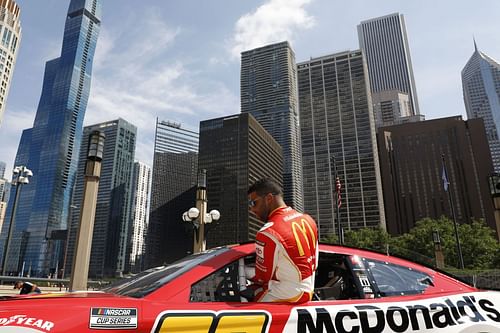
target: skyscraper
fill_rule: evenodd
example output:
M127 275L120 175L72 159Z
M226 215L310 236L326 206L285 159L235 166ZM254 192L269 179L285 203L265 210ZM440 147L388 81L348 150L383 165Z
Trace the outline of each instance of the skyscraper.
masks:
M0 179L5 177L6 165L6 163L2 161L0 161Z
M55 268L59 254L49 253L52 231L66 230L72 190L75 179L84 116L90 90L92 63L100 27L101 7L99 0L71 0L66 19L61 56L46 63L42 92L33 127L23 131L14 165L24 165L31 169L34 175L31 179L29 185L24 187L19 199L12 243L23 246L13 246L8 254L7 271L16 273L23 263L31 267L31 275L47 275L50 269ZM0 247L3 247L9 223L4 223ZM9 216L12 205L8 204L7 215Z
M5 162L0 161L0 231L4 222L7 205L7 203L9 198L10 186L10 182L6 179L4 178L5 174L6 164Z
M141 162L135 162L132 183L132 206L131 210L132 230L130 256L130 263L131 271L136 273L144 270L145 240L149 219L149 198L151 186L151 167Z
M476 43L474 42L475 51L461 72L464 100L468 119L479 118L483 118L484 123L494 166L495 172L500 172L500 99L500 64L496 61L482 52L478 50Z
M386 211L387 229L391 234L398 235L409 232L416 222L426 217L437 218L443 215L452 218L447 192L445 191L442 177L443 173L442 155L444 154L446 162L448 187L451 192L457 223L470 223L472 219L484 219L487 224L498 233L500 226L496 226L488 182L488 177L493 169L484 127L482 119L463 120L458 116L379 128L377 135Z
M368 89L368 78L361 51L348 51L313 59L298 64L299 97L304 176L304 193L305 211L315 218L319 226L320 238L337 232L335 186L335 168L342 185L340 217L341 227L345 230L379 226L385 229L385 218L374 123L371 101Z
M168 121L160 121L157 118L154 154L150 216L146 240L146 253L145 264L146 268L172 262L193 251L193 235L189 225L182 220L182 214L190 208L195 206L198 165L198 133L192 130L183 128L181 124Z
M299 211L303 211L303 190L302 169L299 122L297 99L297 73L294 52L287 41L273 44L243 52L241 56L241 113L251 113L255 118L273 137L281 146L283 150L284 166L283 175L284 197L286 203Z
M71 208L71 223L68 229L69 233L65 266L65 276L71 271L75 250L75 246L80 220L80 213L84 193L85 179L85 169L89 142L88 138L93 131L99 131L105 133L104 149L94 222L94 226L89 271L89 276L93 278L111 277L128 271L128 258L130 251L130 241L132 229L130 216L132 204L132 181L136 140L136 127L123 119L119 119L85 127L78 165L77 179L73 196Z
M202 121L200 125L200 138L199 169L207 169L207 189L208 211L215 209L220 211L221 218L217 225L208 227L210 231L207 236L207 248L224 245L254 240L257 232L264 223L249 213L247 201L247 190L256 180L265 177L272 177L282 185L283 160L281 147L276 141L256 120L251 114L247 113L237 115Z
M0 127L1 125L11 82L17 57L21 36L20 8L19 7L14 0L4 0L0 2L0 34L1 38L0 43Z
M366 59L370 83L371 93L374 101L394 103L398 103L399 99L398 93L407 94L410 107L410 115L401 115L402 119L396 118L392 120L392 124L396 123L423 120L423 116L420 115L410 53L409 45L404 17L402 14L395 13L386 16L375 18L361 22L358 26L358 36L361 49ZM374 119L384 119L383 117L376 115ZM374 111L381 112L375 106ZM383 92L393 92L388 95Z

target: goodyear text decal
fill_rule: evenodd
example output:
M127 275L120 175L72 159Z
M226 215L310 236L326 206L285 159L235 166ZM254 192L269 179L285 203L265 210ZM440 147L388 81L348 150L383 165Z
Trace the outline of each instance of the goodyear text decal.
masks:
M172 333L188 332L201 333L212 333L231 332L238 331L238 327L248 333L266 333L272 317L267 312L261 311L244 311L238 312L226 311L217 313L211 312L184 312L165 312L159 315L151 332L159 333L163 333L167 332Z

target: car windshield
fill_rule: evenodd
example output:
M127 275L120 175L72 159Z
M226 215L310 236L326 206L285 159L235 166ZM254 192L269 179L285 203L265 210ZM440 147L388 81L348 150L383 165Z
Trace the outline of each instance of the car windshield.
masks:
M113 283L107 287L103 288L102 291L119 295L137 298L141 298L163 286L172 280L193 268L201 263L206 261L227 251L228 251L228 248L222 247L209 250L202 253L190 255L169 265L152 268L130 277L122 279Z

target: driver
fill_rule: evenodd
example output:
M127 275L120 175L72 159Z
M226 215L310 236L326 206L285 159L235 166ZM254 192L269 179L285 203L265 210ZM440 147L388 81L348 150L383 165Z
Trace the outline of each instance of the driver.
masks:
M258 232L256 236L256 255L255 276L252 280L255 284L251 287L256 289L255 301L263 302L289 302L296 303L310 301L314 290L314 280L318 257L318 235L316 223L309 215L300 213L285 204L281 187L273 180L267 178L256 181L248 190L249 210L262 221L267 222Z

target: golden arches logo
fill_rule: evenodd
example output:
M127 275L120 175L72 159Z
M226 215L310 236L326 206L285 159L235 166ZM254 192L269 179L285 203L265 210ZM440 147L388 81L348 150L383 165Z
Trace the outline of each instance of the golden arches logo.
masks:
M292 222L292 231L294 235L299 253L300 256L303 256L305 253L304 248L299 236L298 231L302 234L306 241L306 245L310 252L314 252L314 248L316 245L316 236L314 231L310 224L307 220L302 218L300 224L296 221ZM308 232L312 241L311 245L309 242Z

